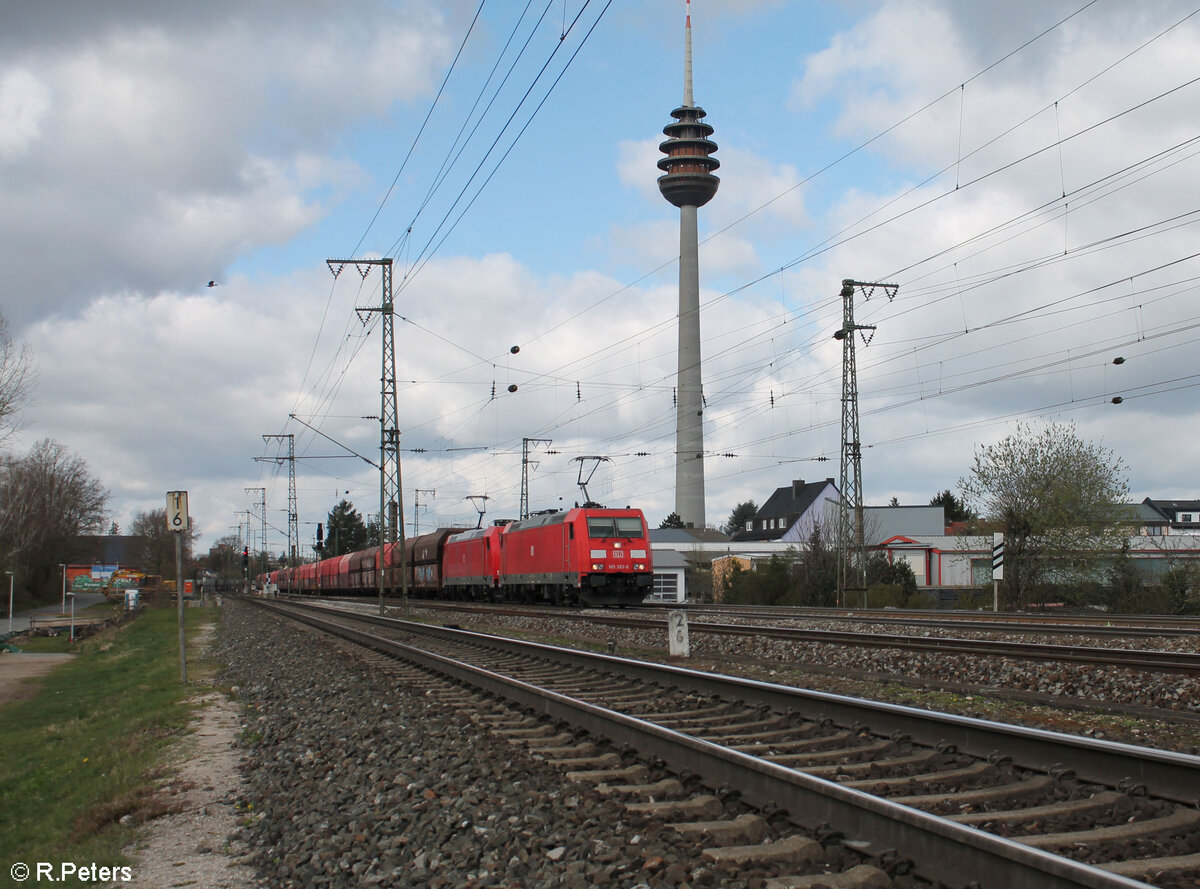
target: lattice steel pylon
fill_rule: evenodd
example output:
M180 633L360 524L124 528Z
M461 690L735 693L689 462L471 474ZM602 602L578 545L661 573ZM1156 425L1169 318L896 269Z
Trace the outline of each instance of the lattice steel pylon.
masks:
M294 434L265 434L261 436L265 442L286 440L288 444L288 455L286 459L289 467L288 524L288 564L293 567L298 564L297 551L299 535L298 530L298 514L295 469Z
M529 465L536 462L530 460L531 446L535 447L540 444L550 445L553 441L549 439L522 438L522 471L521 486L520 519L528 518L530 512L529 493Z
M247 487L243 489L247 493L256 492L260 494L260 508L261 532L259 544L261 573L265 573L269 570L267 566L269 556L266 545L266 487Z
M843 345L843 362L840 470L839 493L841 497L837 534L838 552L838 604L849 607L848 594L855 591L859 594L859 607L866 607L866 553L862 489L861 448L854 332L875 331L875 326L856 324L854 318L854 294L863 290L865 300L881 288L889 300L894 298L898 285L860 282L844 278L840 294L843 299L843 326L833 334ZM864 345L869 344L871 337L864 335Z
M382 280L382 297L380 307L357 308L360 317L377 312L381 315L382 351L381 373L380 504L380 553L377 577L380 614L384 612L383 597L385 586L394 585L395 566L384 564L385 544L400 542L395 551L399 558L399 569L403 603L406 612L408 592L405 550L401 468L399 454L399 438L394 333L394 314L392 290L392 258L374 259L328 259L327 264L336 278L347 265L352 265L364 280L374 266L380 267Z

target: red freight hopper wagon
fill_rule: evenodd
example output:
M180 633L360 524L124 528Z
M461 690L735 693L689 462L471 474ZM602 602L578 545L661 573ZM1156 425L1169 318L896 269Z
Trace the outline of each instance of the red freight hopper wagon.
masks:
M490 599L497 596L500 570L500 541L510 525L506 524L494 524L486 528L469 530L449 536L444 544L442 559L442 590L445 597Z
M378 552L378 547L356 552L351 554L350 572L351 576L351 588L355 590L372 591L377 590L377 585L375 568Z
M586 507L536 515L512 524L502 539L501 584L508 598L530 601L577 602L594 606L639 604L652 590L653 575L651 552L644 515L637 509L611 509Z
M317 570L318 566L315 562L297 566L292 579L293 583L290 591L300 593L315 593L317 588Z
M325 559L317 563L318 585L318 592L323 595L329 595L348 590L348 575L351 556L345 555Z

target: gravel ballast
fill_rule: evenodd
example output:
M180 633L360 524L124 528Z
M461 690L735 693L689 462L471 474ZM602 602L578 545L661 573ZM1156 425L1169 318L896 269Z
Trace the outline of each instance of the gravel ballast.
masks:
M728 886L750 889L761 880L730 878L700 860L701 846L656 823L643 821L588 787L564 784L561 772L483 730L466 715L443 705L438 691L416 692L386 669L370 670L359 660L308 633L243 605L224 608L218 653L245 709L241 741L248 789L238 804L243 820L240 839L251 849L245 858L271 887L371 886L452 887Z

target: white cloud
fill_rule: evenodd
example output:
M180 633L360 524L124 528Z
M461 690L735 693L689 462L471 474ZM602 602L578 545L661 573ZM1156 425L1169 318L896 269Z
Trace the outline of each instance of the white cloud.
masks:
M342 155L330 134L355 121L378 116L425 93L452 49L443 16L411 2L404 14L371 24L330 5L308 9L304 17L261 18L257 10L211 7L210 18L142 22L132 27L117 27L121 10L86 39L52 41L38 53L29 45L0 81L0 162L0 184L7 198L0 214L0 261L11 271L5 313L19 324L50 311L72 311L83 305L93 288L139 292L188 287L214 276L249 249L286 242L328 211L316 196L337 197L342 186L362 180L357 163ZM73 247L65 256L59 245L65 235Z
M41 137L43 122L51 106L49 89L28 70L18 67L9 70L0 75L0 163L26 155Z
M712 108L729 133L755 133L752 151L718 134L721 188L701 216L707 446L717 453L708 468L709 521L720 523L740 499L762 499L792 478L836 477L840 411L840 279L896 276L899 298L858 304L859 320L879 327L859 358L867 499L925 502L964 473L973 444L1006 434L1006 417L1044 407L1129 456L1136 490L1178 496L1196 426L1192 389L1138 399L1171 375L1186 376L1190 333L1158 336L1193 319L1190 267L1139 274L1193 251L1191 227L1061 255L1196 207L1195 162L1184 152L1127 176L1104 194L1072 194L1066 213L1054 200L1186 136L1194 102L1188 91L1060 147L1054 142L1188 78L1196 30L1180 29L1050 111L1034 114L1147 36L1132 13L1085 16L819 177L804 178L1008 51L1070 9L1027 3L1022 21L979 21L990 6L926 1L857 6L861 19L807 60L790 114L762 81L747 108ZM189 488L208 543L248 502L242 487L266 484L275 526L287 487L278 465L253 462L291 411L370 458L378 449L379 365L378 330L360 325L354 307L378 305L378 276L330 279L321 262L360 234L412 137L474 3L348 19L331 3L313 3L301 17L281 15L284 5L110 5L56 31L26 8L0 43L0 118L27 123L0 130L0 258L6 269L4 309L33 345L41 374L26 438L53 435L84 456L113 493L119 520L161 505L166 489ZM677 215L658 194L653 175L660 137L620 141L610 133L647 132L642 122L580 118L581 67L565 78L510 159L528 168L503 167L492 187L510 188L494 216L466 215L472 247L451 241L408 282L406 252L396 255L397 361L405 448L405 487L438 491L420 522L475 522L467 494L490 494L489 519L516 510L522 437L553 438L560 455L543 455L532 479L536 503L577 500L575 455L608 454L592 493L643 507L654 524L673 508ZM377 473L362 460L314 460L338 448L296 424L301 515L315 520L345 490L364 514L375 504ZM598 139L622 186L597 215L588 187L612 178L556 172L579 138ZM329 226L330 212L344 200L363 201L348 225ZM475 97L453 81L444 101L462 113ZM397 185L420 200L425 171L409 170ZM1005 318L1069 296L1064 305L1000 325ZM1078 405L1120 391L1132 396L1122 405ZM972 151L1029 115L1029 124L971 156ZM606 72L628 63L607 43ZM1051 209L1029 224L1012 222L1045 203ZM763 28L793 7L769 4ZM1128 362L1114 367L1107 346L1121 346ZM602 257L611 275L590 267L582 255ZM1102 285L1128 278L1122 300ZM780 87L795 60L780 59Z

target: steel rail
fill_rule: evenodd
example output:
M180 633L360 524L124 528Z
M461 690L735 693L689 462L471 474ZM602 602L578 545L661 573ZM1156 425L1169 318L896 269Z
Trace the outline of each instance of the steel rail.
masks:
M1145 889L1146 884L965 826L626 715L419 648L314 617L278 609L290 617L382 653L400 657L512 701L550 719L564 721L619 744L628 744L644 756L657 756L681 768L691 770L712 786L735 786L745 801L757 807L772 805L786 810L791 821L812 830L828 823L851 838L851 847L877 857L892 852L914 863L919 875L950 886L1019 887L1026 889ZM261 600L248 600L267 608Z
M871 648L884 648L972 655L990 655L1025 660L1048 660L1193 675L1200 675L1200 653L1084 646L1074 646L952 637L889 635L833 630L818 630L757 624L732 624L707 621L689 622L689 633L734 636L756 636L776 639ZM591 624L633 629L665 629L667 623L664 619L597 615L578 618ZM468 610L486 613L495 609L464 606ZM437 606L450 610L455 606Z
M1110 615L1054 614L968 611L932 611L928 609L824 609L799 606L758 606L706 604L646 603L639 608L652 611L683 609L701 614L741 616L764 619L781 618L800 620L848 620L867 623L918 625L978 625L981 629L1007 625L1027 631L1050 632L1057 626L1069 631L1099 633L1127 633L1131 635L1200 635L1200 619L1194 616L1166 615L1141 616L1120 614Z
M925 746L951 745L957 750L983 759L998 751L1011 757L1016 764L1048 773L1058 767L1070 768L1082 780L1113 786L1125 781L1143 785L1153 796L1192 806L1200 804L1200 757L1186 754L1008 724L853 697L561 647L487 634L335 609L317 604L290 602L295 607L450 640L471 642L515 654L533 654L583 667L609 671L647 682L674 684L725 699L765 705L781 713L795 711L826 716L841 725L867 724L875 734L886 736L898 732Z
M971 630L981 632L1009 632L1046 635L1078 635L1152 638L1200 636L1200 625L1158 626L1142 624L1124 625L1117 623L1069 623L1035 619L1031 621L1017 620L1011 618L974 620L969 618L891 617L868 616L852 612L844 612L838 615L814 615L748 610L713 610L680 606L664 606L669 610L681 609L701 615L711 615L725 617L742 617L753 620L808 620L817 621L834 620L880 626L905 626L919 628ZM648 612L662 610L662 607L649 607Z
M725 635L751 635L782 639L875 648L896 648L908 650L969 654L986 654L1028 660L1052 660L1196 675L1200 675L1200 654L1185 652L1061 645L947 637L922 637L857 633L845 631L809 630L785 627L711 623L704 620L689 623L689 632ZM621 626L620 621L638 619L599 618L598 621ZM665 621L654 621L655 625L665 627Z
M1047 635L1076 635L1156 638L1200 636L1200 619L1181 617L1177 618L1163 617L1131 623L1121 623L1129 616L1105 617L1070 616L1076 623L1061 622L1062 616L1027 615L1017 618L1011 613L970 612L956 616L942 612L903 610L886 612L854 610L828 611L789 606L728 606L705 604L648 603L623 609L622 616L659 613L683 610L694 616L742 617L752 620L840 621L860 624L940 629L966 629L979 632L1007 632ZM547 613L547 606L419 599L411 601L420 607L435 610L466 610L482 613L490 613L538 615ZM360 596L321 597L323 601L364 601ZM567 608L554 607L556 613L571 613ZM932 612L943 616L931 617Z

